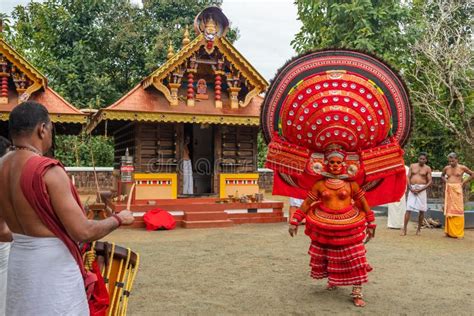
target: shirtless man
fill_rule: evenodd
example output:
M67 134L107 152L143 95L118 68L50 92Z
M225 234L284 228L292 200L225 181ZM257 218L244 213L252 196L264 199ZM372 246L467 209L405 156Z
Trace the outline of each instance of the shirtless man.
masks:
M460 239L464 238L464 210L463 187L469 184L474 176L474 172L467 167L458 163L457 154L453 152L448 155L448 160L449 164L443 169L441 177L442 181L446 184L445 193L445 203L444 207L445 223L445 233L447 237L454 237ZM463 178L464 172L470 176L464 179Z
M122 224L132 224L133 216L130 211L123 211L117 215L100 221L88 220L73 194L68 176L63 168L55 163L41 174L31 173L23 173L23 169L32 162L41 161L49 164L52 160L41 156L52 147L52 126L47 109L39 103L27 101L14 108L9 117L9 131L14 148L0 160L0 241L8 242L13 241L11 248L8 271L6 315L89 315L83 277L79 265L65 240L69 240L73 246L77 247L77 243L96 240L104 237ZM64 232L61 238L50 229L52 223L47 223L40 219L37 211L42 200L52 208L52 215ZM23 191L22 176L30 176L44 184L45 190ZM30 203L32 196L35 204ZM38 196L46 197L40 200Z
M426 190L432 183L431 168L426 164L427 160L427 154L423 152L419 154L418 163L411 164L408 173L408 187L407 208L404 219L404 226L400 235L405 236L407 233L407 226L412 212L416 212L419 213L418 220L418 225L416 235L420 235L422 225L424 218L424 214L427 210L427 197Z

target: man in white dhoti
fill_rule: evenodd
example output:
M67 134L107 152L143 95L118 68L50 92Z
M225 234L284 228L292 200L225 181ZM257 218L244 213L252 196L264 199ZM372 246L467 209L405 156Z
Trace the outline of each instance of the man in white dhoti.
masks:
M10 246L10 242L0 242L0 316L6 315L5 314L6 293L7 285L7 280L8 260Z
M427 195L426 190L432 183L431 168L426 164L427 160L427 154L422 152L419 156L418 163L411 164L408 173L408 187L407 206L407 210L405 214L404 226L400 235L405 236L407 232L407 226L412 212L415 212L419 214L418 219L418 226L416 232L418 236L420 233L424 218L424 214L427 210Z
M129 210L100 221L88 220L67 175L58 161L41 156L51 149L53 127L45 107L33 101L29 101L16 106L10 114L9 121L9 133L12 139L13 147L0 161L0 241L12 241L9 258L7 287L6 316L53 315L89 315L89 307L85 292L84 277L86 276L78 243L100 239L123 224L133 223L133 216Z
M405 194L400 200L400 201L387 204L388 211L387 222L387 227L390 228L396 229L400 229L403 227L404 223L404 217L406 209L406 201ZM409 167L405 166L406 172L407 176L408 174Z
M192 162L190 156L190 152L189 148L190 142L190 138L191 137L187 136L185 138L185 142L183 150L183 159L182 163L183 181L183 194L192 195L193 193L193 181Z
M6 293L7 281L8 257L9 256L10 244L9 242L0 242L0 316L6 315L5 314ZM7 151L11 144L4 136L0 136L0 157L2 157ZM0 229L5 235L5 240L11 240L11 235L8 229L4 223L3 230L1 227Z

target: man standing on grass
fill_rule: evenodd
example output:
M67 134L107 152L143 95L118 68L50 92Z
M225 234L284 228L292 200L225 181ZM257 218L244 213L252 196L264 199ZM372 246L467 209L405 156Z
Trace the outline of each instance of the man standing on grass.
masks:
M416 235L420 234L424 218L424 214L427 210L427 195L426 190L432 183L431 168L426 164L427 160L427 154L421 151L417 163L411 164L408 173L408 186L407 209L405 214L404 223L401 234L404 237L407 233L407 226L412 212L419 213L418 220L418 225Z
M458 163L457 154L453 152L448 155L449 164L443 169L441 177L442 181L446 184L445 193L444 213L445 217L445 233L447 237L452 237L460 239L464 238L464 210L463 187L469 184L473 177L474 173L467 167ZM468 174L470 176L463 180L464 173Z

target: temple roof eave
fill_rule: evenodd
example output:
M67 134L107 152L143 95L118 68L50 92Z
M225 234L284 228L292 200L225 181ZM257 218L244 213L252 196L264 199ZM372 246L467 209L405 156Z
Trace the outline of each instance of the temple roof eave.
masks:
M85 129L86 133L90 133L103 121L109 120L120 121L127 121L159 123L186 123L207 124L230 125L236 125L259 126L260 122L259 117L255 116L220 115L208 115L176 113L143 112L129 111L106 109L102 109L95 115Z
M69 123L82 124L86 124L87 122L87 115L83 114L68 114L50 113L49 115L52 122L55 123ZM9 119L10 112L0 112L0 121L8 121Z

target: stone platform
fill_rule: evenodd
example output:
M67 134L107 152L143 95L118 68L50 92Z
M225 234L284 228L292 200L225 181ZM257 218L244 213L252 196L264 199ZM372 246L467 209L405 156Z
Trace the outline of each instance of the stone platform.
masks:
M271 223L284 222L287 220L284 216L283 209L283 203L276 201L266 201L250 203L231 202L227 203L218 203L222 200L215 198L180 198L172 199L155 200L154 204L142 203L135 203L131 205L131 210L135 217L135 222L130 228L144 228L145 226L143 219L144 214L148 211L157 208L163 209L172 214L177 223L177 227L192 228L229 227L235 224L254 223ZM107 205L112 211L117 212L126 209L126 203L120 202L115 202L108 200Z

